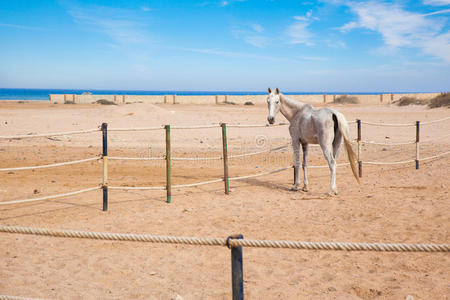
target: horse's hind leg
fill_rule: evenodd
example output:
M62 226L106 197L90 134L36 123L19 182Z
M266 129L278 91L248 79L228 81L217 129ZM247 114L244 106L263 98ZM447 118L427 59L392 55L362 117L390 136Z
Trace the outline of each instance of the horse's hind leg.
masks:
M339 154L340 147L342 143L342 134L338 131L336 132L335 133L335 137L333 141L333 155L335 160L337 161Z
M292 141L293 150L294 154L294 183L292 188L291 189L291 190L296 191L298 191L298 186L300 183L299 173L299 169L300 143L299 139L295 138L293 138Z
M304 186L303 184L302 191L308 192L308 188L307 169L307 160L308 148L308 144L304 143L302 143L303 159L302 163L303 175L303 180Z
M319 140L320 145L325 158L327 161L330 169L331 179L330 186L329 195L338 194L337 188L336 185L336 162L333 151L332 140L328 139L327 138L326 136L322 136Z

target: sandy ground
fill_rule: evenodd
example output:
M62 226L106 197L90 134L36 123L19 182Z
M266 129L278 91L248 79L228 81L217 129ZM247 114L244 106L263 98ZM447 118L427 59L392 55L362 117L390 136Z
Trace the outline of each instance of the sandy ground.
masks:
M315 241L449 243L450 214L449 179L450 156L422 163L419 170L415 170L413 164L389 166L364 166L361 184L357 184L348 167L338 168L337 182L340 195L327 198L329 175L327 169L310 169L310 192L291 192L292 171L232 182L232 193L224 196L222 183L173 190L173 204L166 204L164 191L110 191L109 212L101 212L101 191L54 200L24 204L0 206L0 224L64 229L204 237L224 237L241 232L246 238ZM172 299L178 295L185 299L231 299L230 251L223 247L217 247L111 242L31 236L1 233L0 238L0 294L57 299ZM245 296L249 299L403 299L410 294L416 299L447 299L450 295L450 263L449 254L312 251L244 248ZM46 103L0 103L0 135L53 132L94 128L106 121L110 128L159 126L163 124L192 125L219 123L264 124L267 113L264 106L216 106L135 104L116 106L84 105L53 105ZM90 162L78 165L33 171L0 172L0 201L31 198L76 190L100 184L102 177L101 162ZM0 140L0 168L36 165L93 157L101 152L101 140L99 132L80 135L28 139ZM336 107L350 120L360 119L372 122L399 123L434 120L449 116L449 109L428 109L418 106L409 107L349 105ZM109 132L109 156L162 157L164 150L164 131L145 132ZM165 184L164 161L135 162L127 161L110 161L109 185L145 186ZM221 145L220 128L196 130L172 130L173 156L204 157L220 155ZM281 146L289 141L287 127L228 130L230 153L236 154ZM291 151L283 151L230 161L230 176L252 174L289 165L291 161ZM173 162L173 184L197 182L222 177L222 161ZM450 150L450 121L422 126L421 140L436 139L421 146L421 156L425 157ZM415 140L415 127L376 127L363 125L363 140L380 142L402 142ZM415 145L389 147L368 145L363 148L363 161L396 161L414 159ZM317 148L311 148L310 165L324 165L325 161ZM351 124L351 136L355 138L355 124ZM276 121L285 121L281 114ZM345 162L344 152L339 160Z

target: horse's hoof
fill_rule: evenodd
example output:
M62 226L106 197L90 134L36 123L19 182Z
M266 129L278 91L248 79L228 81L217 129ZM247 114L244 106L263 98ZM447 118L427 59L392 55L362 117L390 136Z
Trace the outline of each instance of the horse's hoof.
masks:
M290 190L293 191L298 191L299 190L297 186L295 184L293 187L292 186Z
M302 189L302 191L307 192L309 191L308 187L304 186Z
M328 192L328 196L333 196L338 195L338 191L336 190L331 190Z

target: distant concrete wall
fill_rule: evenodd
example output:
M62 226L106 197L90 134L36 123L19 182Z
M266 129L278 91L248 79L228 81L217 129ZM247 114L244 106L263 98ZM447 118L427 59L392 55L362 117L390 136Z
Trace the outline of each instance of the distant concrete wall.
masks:
M85 95L63 94L51 94L49 98L52 103L62 103L71 101L77 103L94 103L99 100L104 99L120 104L131 103L146 103L191 104L215 104L228 103L243 104L248 101L257 104L262 104L266 103L267 95L177 95ZM409 94L392 94L370 95L350 95L357 98L361 104L388 104L405 96L414 97L420 99L431 99L441 93L411 93ZM315 104L324 103L331 103L340 95L327 94L322 95L289 95L287 96L298 101Z

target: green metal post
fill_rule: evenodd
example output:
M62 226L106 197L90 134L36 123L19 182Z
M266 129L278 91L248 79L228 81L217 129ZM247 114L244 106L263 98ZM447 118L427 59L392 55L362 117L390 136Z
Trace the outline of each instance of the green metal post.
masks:
M223 151L224 172L224 178L225 190L225 194L229 194L230 191L229 186L228 164L227 147L227 142L226 123L221 123L222 131Z
M167 204L172 202L171 185L171 152L170 131L170 125L166 125L165 127L166 133L166 186L167 196L166 200Z

